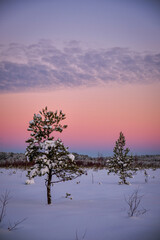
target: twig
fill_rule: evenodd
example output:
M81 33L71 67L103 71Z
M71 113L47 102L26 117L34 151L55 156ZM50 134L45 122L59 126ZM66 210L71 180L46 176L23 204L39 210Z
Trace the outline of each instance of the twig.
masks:
M82 237L82 239L84 239L87 232L87 229L86 229Z
M87 229L86 229L82 237L82 240L85 238L87 231ZM78 235L78 231L76 229L76 239L74 240L79 240Z
M8 229L9 231L16 230L18 225L19 225L27 219L28 218L25 218L21 220L16 222L12 225L10 222L9 225Z
M11 198L10 195L9 197L10 192L6 190L4 194L1 195L0 200L0 205L1 203L0 208L1 209L0 216L0 221L1 223L6 214L6 207L8 203Z
M74 240L78 240L78 234L76 229L76 239Z
M94 177L92 172L92 184L94 184Z
M141 202L143 195L139 196L141 195L138 195L138 191L139 191L138 189L136 190L130 195L128 199L127 200L125 196L125 201L126 201L129 207L128 214L129 217L142 215L145 213L146 213L147 210L143 208L144 209L138 210L138 208Z

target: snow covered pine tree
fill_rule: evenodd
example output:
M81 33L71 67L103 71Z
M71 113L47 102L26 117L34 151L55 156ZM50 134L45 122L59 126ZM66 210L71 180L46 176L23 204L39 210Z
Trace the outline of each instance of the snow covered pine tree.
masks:
M79 176L84 173L83 170L78 167L74 161L74 155L70 154L67 149L59 138L55 141L53 136L51 136L52 132L62 132L68 125L61 125L60 122L66 118L64 114L60 110L59 114L56 112L48 111L46 106L42 111L39 111L39 114L34 114L33 119L29 122L29 126L28 131L31 131L30 138L26 142L29 144L26 149L26 155L28 161L33 161L34 165L28 172L26 184L34 183L34 177L39 176L47 175L47 178L45 180L45 184L47 188L47 200L48 204L51 204L51 184L57 183L59 182L71 180ZM52 176L56 177L53 182Z
M129 150L130 152L129 148L124 149L125 145L125 138L122 132L120 132L120 134L119 138L116 142L116 144L113 150L114 154L113 158L112 158L108 161L109 171L108 173L113 172L119 175L121 180L119 183L120 184L128 184L130 183L126 181L126 178L132 178L137 169L133 167L133 158L132 156L128 156Z

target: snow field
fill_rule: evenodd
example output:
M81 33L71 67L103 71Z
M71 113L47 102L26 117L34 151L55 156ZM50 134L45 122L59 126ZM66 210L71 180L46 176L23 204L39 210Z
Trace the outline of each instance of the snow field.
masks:
M105 169L96 171L87 169L88 175L84 175L74 180L62 183L55 184L52 188L52 205L48 206L46 196L46 189L44 180L45 176L35 178L35 184L29 185L25 185L26 175L26 171L10 169L11 170L0 169L0 195L8 190L12 198L10 199L6 209L6 216L0 224L0 239L5 240L26 240L30 239L45 240L75 240L77 231L78 240L81 240L86 231L84 240L143 240L156 240L160 239L160 169L155 171L151 170L146 170L149 175L147 184L145 181L144 171L139 171L133 179L129 179L132 185L118 185L119 177L112 174L108 176ZM124 196L128 197L135 189L139 189L139 194L144 195L141 201L140 208L142 207L148 210L145 214L137 217L129 218L127 214L128 206L125 200ZM19 225L16 230L8 231L9 222L12 224L17 221L24 219L27 219ZM65 198L66 193L71 193L72 200Z

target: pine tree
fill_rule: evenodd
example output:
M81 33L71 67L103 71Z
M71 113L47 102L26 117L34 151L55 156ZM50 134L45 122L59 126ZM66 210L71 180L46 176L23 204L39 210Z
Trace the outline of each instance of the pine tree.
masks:
M129 151L130 152L129 148L125 148L126 141L124 136L122 132L120 132L120 134L119 138L116 142L115 146L113 150L114 154L113 158L110 159L108 163L109 168L109 172L107 173L113 172L119 175L121 180L120 180L119 184L128 184L130 183L126 181L126 178L132 178L136 170L133 166L133 157L128 155Z
M71 180L79 176L84 173L83 170L78 167L74 161L74 155L68 152L68 148L65 147L63 143L59 138L55 140L53 135L50 135L54 132L62 132L68 125L62 125L60 122L66 118L64 114L60 110L59 115L56 110L56 112L48 111L47 107L43 108L38 114L34 114L33 119L29 123L29 127L27 130L31 132L30 137L27 141L28 145L26 149L26 154L28 161L34 161L34 166L29 170L27 175L28 177L26 184L34 183L34 177L39 176L47 175L47 178L45 180L45 184L47 188L47 200L48 204L51 204L51 184L57 183L59 182ZM52 178L54 175L54 181Z

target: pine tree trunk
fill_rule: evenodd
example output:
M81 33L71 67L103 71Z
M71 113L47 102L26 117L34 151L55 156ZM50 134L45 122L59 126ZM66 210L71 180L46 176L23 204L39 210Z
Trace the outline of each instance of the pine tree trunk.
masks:
M48 175L47 188L47 203L50 204L51 204L51 184L52 176L52 172L50 169Z
M122 183L123 184L127 184L125 176L123 174L121 175Z
M125 177L123 180L123 184L127 184Z
M127 177L123 176L123 184L127 184L126 178Z

